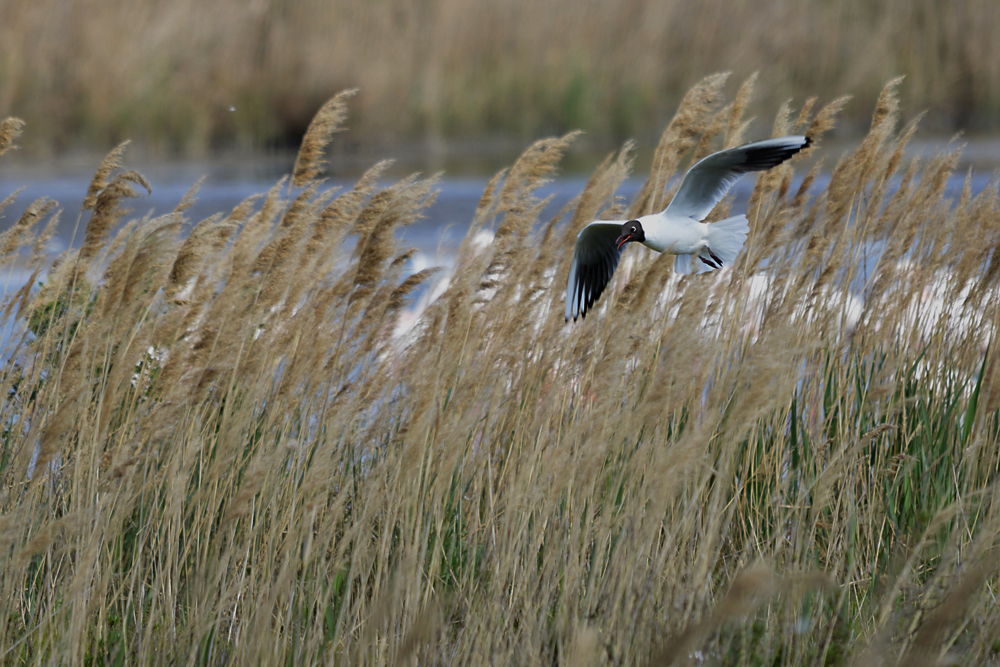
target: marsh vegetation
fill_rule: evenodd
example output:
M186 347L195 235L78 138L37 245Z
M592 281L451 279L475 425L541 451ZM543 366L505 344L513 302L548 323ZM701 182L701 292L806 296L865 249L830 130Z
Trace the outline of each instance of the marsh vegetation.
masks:
M585 3L551 0L399 0L357 3L349 0L178 0L170 3L126 0L7 0L0 5L0 114L21 116L33 124L24 146L56 152L84 148L103 152L128 137L157 152L201 155L221 147L296 147L315 110L336 91L357 86L363 90L353 107L351 141L396 143L423 138L450 139L503 135L522 145L537 137L583 128L592 140L609 147L634 136L652 144L688 88L707 73L732 69L741 80L759 68L768 96L750 109L753 116L769 117L783 100L853 94L858 102L845 110L840 126L852 139L861 136L884 81L907 73L907 85L900 91L906 108L930 111L923 127L942 137L960 131L1000 131L1000 59L995 57L1000 5L993 0L944 3L933 0L775 0L764 5L708 0L695 4L674 0L629 0Z
M149 187L119 147L100 166L83 206L75 248L53 262L44 248L59 215L78 215L41 200L0 237L2 261L27 263L33 276L6 296L0 424L0 660L6 664L704 664L749 665L934 664L950 654L971 665L995 661L1000 624L996 611L1000 386L994 341L1000 306L1000 205L995 182L980 194L944 192L959 151L921 159L903 158L918 120L901 125L896 80L881 91L867 136L835 165L823 161L823 141L845 100L778 110L772 134L806 133L814 142L805 155L759 176L747 210L752 232L734 268L677 279L671 258L632 248L599 308L575 326L563 322L562 296L576 232L590 220L659 211L691 159L744 141L751 80L727 103L720 76L692 87L661 137L647 184L631 202L615 195L631 168L632 143L608 157L573 201L550 220L536 194L576 135L539 140L488 185L451 273L403 273L410 254L394 233L419 218L434 198L436 178L416 176L383 186L378 163L351 188L333 191L319 178L322 150L346 117L348 94L331 99L311 124L293 174L235 208L200 221L186 219L191 195L161 217L130 218L127 201ZM416 294L433 283L440 296L415 313ZM21 132L18 120L3 123L1 151ZM822 169L833 170L827 188L812 185Z

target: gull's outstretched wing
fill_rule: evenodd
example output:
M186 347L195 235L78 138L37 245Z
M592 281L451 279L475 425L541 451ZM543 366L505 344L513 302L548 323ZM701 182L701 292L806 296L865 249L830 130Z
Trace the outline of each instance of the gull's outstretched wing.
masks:
M672 216L689 217L699 221L703 220L726 194L735 182L747 172L767 170L785 161L809 145L810 140L803 136L789 136L752 143L739 147L721 151L708 156L697 163L687 172L675 196L664 212Z
M621 253L614 242L621 233L623 222L601 221L588 224L578 235L569 275L565 297L565 315L567 322L570 318L585 317L587 311L599 297L608 284L618 264Z

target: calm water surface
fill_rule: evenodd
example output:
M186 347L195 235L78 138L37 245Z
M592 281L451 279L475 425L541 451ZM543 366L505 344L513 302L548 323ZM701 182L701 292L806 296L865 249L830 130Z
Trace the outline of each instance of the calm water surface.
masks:
M199 177L205 176L196 204L186 213L193 223L219 212L227 212L249 196L266 192L283 176L291 172L291 161L288 157L220 162L171 164L126 162L145 176L152 186L152 194L129 202L133 217L152 212L157 215L170 212ZM14 223L31 202L43 196L56 200L63 210L57 235L51 246L52 253L60 253L72 245L79 246L89 212L78 217L84 195L100 158L78 159L62 160L46 164L0 164L0 200L22 187L16 202L0 215L0 230ZM472 174L462 174L465 165L459 164L457 176L450 170L444 174L437 200L422 221L400 231L400 244L418 248L424 255L421 261L448 265L466 231L480 197L494 169L492 165L478 165ZM594 160L577 160L587 171L560 177L538 191L538 197L554 197L542 219L556 214L562 206L582 191ZM990 184L991 173L1000 163L1000 140L969 144L964 152L968 162L976 167L972 189L977 193ZM628 201L638 192L649 162L640 155L636 167L636 176L624 182L618 193ZM450 165L411 163L395 167L385 186L412 172L432 173ZM362 168L358 165L333 174L327 181L331 187L351 188ZM743 211L755 179L747 176L733 189L736 199L733 211ZM930 156L943 149L945 145L926 143L913 147L915 151ZM948 187L957 195L964 179L964 168L959 168ZM818 193L827 184L824 176L812 188ZM836 154L829 149L825 164L832 165ZM510 163L505 159L496 168Z
M291 171L292 159L265 159L240 161L176 164L128 162L128 166L141 172L151 184L152 194L127 202L133 212L127 219L170 212L200 177L206 177L194 206L186 213L192 224L220 212L227 212L251 195L266 193L280 179ZM446 167L437 199L422 221L398 233L400 248L415 247L420 251L407 269L412 272L431 265L450 267L486 184L493 173L513 160L509 160L470 172L447 170L448 165L410 164L396 167L383 184L387 185L412 172L434 173ZM85 160L67 160L46 164L12 164L0 161L0 200L23 187L15 202L0 215L0 232L14 223L33 200L44 197L56 200L62 209L60 225L50 248L53 256L81 243L89 212L79 215L83 198L100 158ZM975 168L972 184L974 195L998 183L990 178L1000 164L1000 141L986 145L973 145L964 154L970 158L949 181L948 188L952 196L959 195L968 165ZM584 170L559 177L535 193L540 197L553 197L541 219L548 220L570 200L581 193L596 161L590 161ZM0 296L20 288L28 278L28 272L15 264L0 275ZM639 175L625 181L617 193L628 201L638 192L649 165L639 157L635 171ZM742 179L734 189L734 212L744 211L755 180L750 177ZM351 188L362 171L359 167L335 172L328 180L329 187ZM874 270L878 252L867 255L858 281ZM16 324L9 322L0 329L0 347L4 347ZM827 172L813 186L813 193L820 193L830 179ZM917 148L924 155L936 155L943 146L934 145ZM825 165L834 165L836 153L825 158ZM799 168L799 179L807 171ZM430 298L417 293L417 299Z

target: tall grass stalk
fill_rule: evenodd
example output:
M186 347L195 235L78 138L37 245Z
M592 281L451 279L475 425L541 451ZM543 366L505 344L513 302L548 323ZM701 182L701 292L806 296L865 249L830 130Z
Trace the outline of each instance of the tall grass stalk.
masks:
M747 250L731 270L677 279L669 258L630 249L600 310L577 325L564 324L560 302L575 231L592 218L655 209L693 155L742 136L747 83L730 106L710 78L691 93L664 135L649 185L633 203L615 196L632 163L632 143L604 162L569 208L549 222L537 193L576 135L540 141L489 184L451 275L403 274L410 255L393 233L426 213L437 180L415 176L382 188L379 164L347 191L330 191L317 179L321 146L342 118L341 100L315 128L293 181L197 223L185 217L191 195L165 216L127 220L119 204L146 180L123 169L121 150L99 172L82 246L52 261L39 250L57 212L44 200L3 237L4 262L27 261L35 273L23 290L6 292L0 410L0 661L6 664L728 664L935 664L951 654L970 664L996 660L997 539L1000 535L997 355L993 348L1000 305L1000 213L996 186L951 197L944 186L955 156L905 162L895 81L883 90L868 136L834 167L828 187L817 189L799 160L757 178ZM844 102L780 110L774 132L805 128L817 143ZM442 295L415 314L414 290L439 279ZM862 248L880 258L864 282L857 279ZM486 248L473 237L492 225L496 239Z

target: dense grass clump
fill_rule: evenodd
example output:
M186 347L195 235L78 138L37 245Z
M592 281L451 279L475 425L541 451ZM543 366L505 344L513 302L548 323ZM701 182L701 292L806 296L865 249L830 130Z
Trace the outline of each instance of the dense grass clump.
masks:
M648 185L632 203L615 196L631 166L632 144L605 160L573 203L552 220L538 220L545 203L536 196L575 135L538 141L487 186L451 275L404 274L411 251L397 247L393 232L419 218L433 200L436 180L415 176L382 188L377 164L350 189L336 192L317 179L319 155L343 119L344 97L331 102L309 132L293 180L194 225L184 214L194 191L166 215L130 220L124 206L149 185L113 151L96 175L81 221L81 246L51 262L44 249L59 209L40 201L0 238L4 262L27 262L32 278L2 305L13 334L3 348L0 461L0 650L4 664L713 664L736 665L934 664L954 654L970 665L996 661L997 540L1000 535L997 355L993 347L1000 303L1000 208L995 184L977 196L944 192L958 153L919 160L903 158L916 123L899 130L895 81L884 88L867 137L835 166L826 189L812 185L823 167L822 139L844 101L778 112L773 134L807 133L816 147L758 178L749 207L752 234L735 268L677 279L670 258L631 248L599 310L576 326L563 323L561 300L575 234L589 220L659 210L686 164L714 148L742 143L749 84L726 106L718 76L692 88L661 139ZM432 279L443 294L415 316L413 294ZM1 127L5 149L21 126L12 120ZM491 245L474 242L484 227L495 231Z

